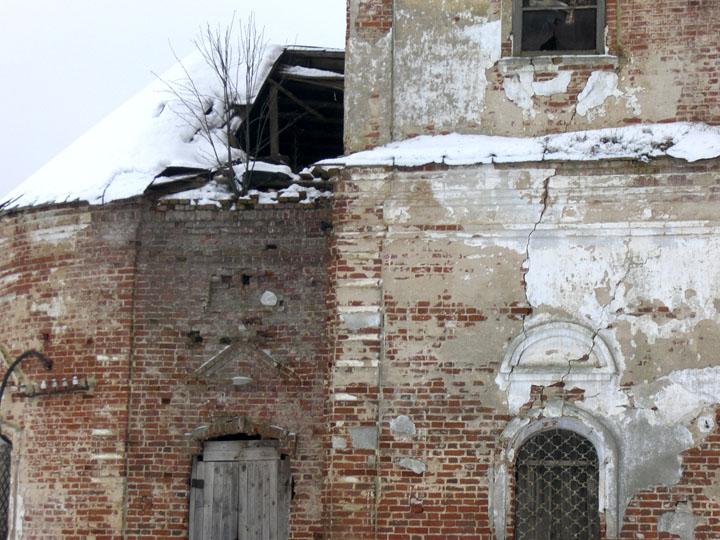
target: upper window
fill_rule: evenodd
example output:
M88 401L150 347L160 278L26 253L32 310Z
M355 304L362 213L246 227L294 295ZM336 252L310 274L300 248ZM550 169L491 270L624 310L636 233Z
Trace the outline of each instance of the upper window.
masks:
M546 55L559 54L604 54L604 33L605 19L604 0L514 0L513 27L515 54L533 55L542 54Z

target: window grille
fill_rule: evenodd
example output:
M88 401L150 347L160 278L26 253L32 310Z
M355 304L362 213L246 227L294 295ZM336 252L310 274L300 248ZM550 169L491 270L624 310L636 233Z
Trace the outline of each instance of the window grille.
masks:
M5 540L8 536L8 520L11 484L11 454L12 448L9 442L0 437L0 540Z
M515 540L597 540L599 536L598 488L599 470L597 454L591 442L574 432L560 429L555 429L535 434L523 444L518 453L516 464Z

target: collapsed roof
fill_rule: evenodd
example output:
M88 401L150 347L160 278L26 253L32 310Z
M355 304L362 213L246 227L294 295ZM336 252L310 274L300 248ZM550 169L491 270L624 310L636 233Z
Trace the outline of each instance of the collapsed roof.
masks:
M202 121L208 125L213 143L225 148L222 91L210 68L197 51L177 64L87 132L0 201L0 208L5 209L79 201L102 204L143 194L148 190L168 193L187 190L189 178L193 189L211 181L211 173L219 167L210 140L202 134ZM234 146L249 147L251 154L273 160L279 167L252 165L261 181L271 177L275 188L297 184L313 184L312 175L305 173L301 179L282 163L291 165L295 172L321 158L342 154L342 138L344 55L343 50L306 47L287 47L271 45L266 47L258 65L258 84L249 92L239 87L235 107L239 115L250 119L250 145L239 134L246 133L241 117ZM188 77L205 102L200 120L184 106L176 90L187 87ZM232 148L232 158L236 162L246 158L242 148Z

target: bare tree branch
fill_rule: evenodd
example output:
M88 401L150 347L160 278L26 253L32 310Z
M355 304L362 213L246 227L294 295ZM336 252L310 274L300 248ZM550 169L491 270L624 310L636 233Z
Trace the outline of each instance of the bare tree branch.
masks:
M171 47L174 57L184 73L185 81L166 81L159 77L182 106L175 112L181 120L196 130L208 143L217 169L227 179L229 188L237 195L246 194L247 184L254 162L249 156L258 153L262 146L261 140L265 121L258 131L256 145L251 144L250 109L259 87L265 52L267 46L264 29L257 29L255 18L252 13L244 24L233 15L228 26L212 28L208 23L193 42L205 65L209 68L217 89L217 95L206 95L201 92L198 83ZM239 105L245 105L245 152L241 160L244 165L244 173L239 180L233 166L235 134L241 121L239 111ZM267 117L267 104L262 104L259 117Z

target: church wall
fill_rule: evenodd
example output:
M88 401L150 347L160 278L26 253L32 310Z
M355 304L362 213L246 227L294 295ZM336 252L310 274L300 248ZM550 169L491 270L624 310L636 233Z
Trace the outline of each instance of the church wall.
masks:
M351 168L343 172L336 191L336 255L333 266L335 324L331 423L331 507L333 537L364 538L512 538L513 468L517 444L535 426L584 426L604 453L600 492L603 538L663 538L662 533L680 530L690 538L710 539L719 535L717 479L720 438L718 429L720 328L717 314L718 276L717 160L693 165L663 159L645 165L621 160L596 164L547 163L537 166L426 167L421 169Z
M10 384L3 401L3 434L13 442L13 521L15 538L148 538L187 537L191 461L207 439L238 435L279 440L281 453L289 457L294 485L290 513L291 538L316 538L323 532L322 489L324 474L327 355L325 350L326 272L331 221L327 205L293 203L233 209L137 200L98 207L75 205L25 210L0 217L2 249L0 304L8 359L31 347L44 352L55 364L49 373L33 359L20 366L28 389L42 394L26 398L20 385ZM72 376L91 381L89 391L63 392L63 379L72 387ZM230 344L231 349L210 369L200 367ZM250 376L250 384L234 385L234 376Z
M281 452L290 457L295 493L291 505L291 538L313 539L322 529L322 502L320 497L323 475L326 360L324 338L329 209L311 205L287 204L232 211L170 203L148 210L141 226L143 242L139 253L136 310L136 348L130 400L131 422L128 473L128 538L160 538L170 534L185 537L187 528L191 456L201 453L202 440L233 433L257 434L242 425L244 417L266 438L280 438ZM216 367L197 373L197 369L229 345L234 348ZM240 375L252 377L251 384L235 387L229 378Z
M137 206L120 204L111 210L80 205L32 210L0 217L1 261L0 310L3 332L2 342L9 362L26 349L40 350L53 361L53 371L47 372L36 359L26 360L15 373L23 377L10 382L25 384L24 390L11 384L3 396L3 434L13 442L10 525L15 538L66 538L115 537L122 528L125 467L129 360L132 353L132 315L136 230L139 212ZM89 379L90 391L64 392L82 386ZM39 391L37 398L22 395Z
M719 65L717 61L720 50L715 37L720 29L720 12L712 1L693 2L670 0L654 2L606 0L605 54L586 56L546 56L533 58L512 56L512 0L446 0L434 2L411 0L381 1L350 0L351 17L348 40L346 110L346 150L353 151L417 135L451 132L522 136L610 127L643 122L695 121L720 123Z

